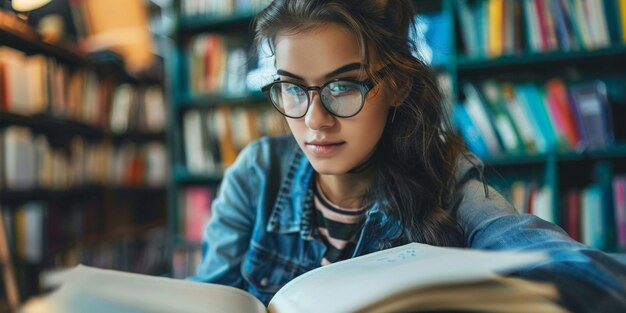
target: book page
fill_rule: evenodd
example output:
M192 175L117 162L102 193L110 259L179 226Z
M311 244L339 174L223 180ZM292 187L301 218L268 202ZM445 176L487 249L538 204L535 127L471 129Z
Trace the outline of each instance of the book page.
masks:
M76 313L80 312L101 313L107 312L126 313L163 313L167 312L188 313L266 313L266 309L259 300L242 290L236 288L220 285L195 282L94 268L80 265L74 269L69 271L63 279L61 287L49 296L33 300L26 304L19 312L24 313Z
M271 300L269 307L270 313L343 312L353 312L370 304L378 302L403 292L413 289L482 281L494 277L496 273L504 273L545 260L548 256L543 253L497 252L438 247L415 243L406 245L335 263L306 273L287 283Z
M456 284L416 290L410 290L364 308L354 313L370 313L405 312L409 308L418 308L410 311L447 311L451 310L479 312L520 313L532 312L537 313L566 313L567 311L554 302L558 297L558 291L552 284L532 282L515 278L497 277L486 281Z

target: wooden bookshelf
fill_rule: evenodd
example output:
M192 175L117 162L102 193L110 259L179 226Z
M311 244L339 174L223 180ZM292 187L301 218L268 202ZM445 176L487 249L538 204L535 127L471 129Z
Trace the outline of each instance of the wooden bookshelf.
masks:
M104 135L104 130L100 128L87 124L83 122L54 117L46 114L40 114L33 116L27 116L10 112L0 111L0 124L4 127L11 125L17 125L27 127L37 132L63 134L61 135L68 136L77 135L90 138L101 139Z
M164 174L162 183L148 182L147 176L135 181L132 187L126 186L125 168L137 169L137 175L148 175L148 161L143 148L167 144L167 129L132 127L121 133L113 133L110 124L113 94L120 85L129 85L137 95L133 103L142 103L145 90L150 86L164 86L162 69L157 64L146 72L134 73L126 72L124 60L116 53L109 51L84 53L75 42L64 41L55 43L45 42L32 27L14 15L0 9L0 40L5 50L28 59L43 56L44 71L37 73L47 87L41 108L29 115L31 103L20 98L20 103L8 97L0 100L0 196L0 205L7 220L15 224L15 216L34 207L41 214L41 258L34 261L26 260L11 250L20 286L20 297L25 300L42 292L39 285L39 273L54 266L56 256L48 253L60 253L64 251L50 251L48 244L68 246L70 242L59 242L59 240L77 241L82 234L72 232L82 227L89 228L96 233L106 233L97 217L112 215L128 219L128 227L121 231L132 234L135 227L140 228L150 219L157 218L159 226L163 227L166 223L167 182ZM28 187L14 185L8 179L4 155L7 151L4 146L9 132L18 130L28 132L33 149L28 158L35 160L33 168L54 169L44 174L33 170L34 177ZM9 83L21 87L33 82L32 71L22 76L10 76L10 71L3 67L3 89ZM65 89L65 98L52 98L53 83L59 78L51 71L61 69L66 71L67 81L59 87ZM87 91L86 80L76 79L77 89L71 89L73 75L83 71L96 77L93 90ZM114 160L131 155L119 168L114 170L107 168ZM35 228L24 229L23 225L12 225L13 240L17 241L15 231L30 232ZM128 118L133 114L129 112L126 116L128 123L143 124L147 117ZM115 176L107 176L114 171L121 183L101 182ZM152 209L146 220L134 217ZM80 251L74 251L74 262L84 257ZM111 259L130 257L130 255L106 255ZM59 227L65 227L63 234L51 232ZM18 63L18 61L3 58L0 63L11 62ZM10 246L23 245L26 242L12 242ZM167 172L167 164L162 164L162 170ZM59 180L47 178L50 173ZM88 218L91 224L82 224ZM77 90L80 95L69 94ZM138 253L144 248L136 246ZM132 263L130 259L119 263ZM0 95L5 96L4 90L0 90ZM168 156L162 155L164 163ZM59 168L68 169L59 173ZM12 158L22 161L19 156Z

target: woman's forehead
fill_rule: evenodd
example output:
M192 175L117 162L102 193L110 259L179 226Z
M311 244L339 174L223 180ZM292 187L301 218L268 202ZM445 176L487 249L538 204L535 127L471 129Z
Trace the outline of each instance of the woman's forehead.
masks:
M302 31L281 32L275 38L274 42L276 62L276 68L293 73L311 80L315 80L320 79L327 74L347 64L355 63L366 64L365 60L362 60L360 47L356 36L344 27L336 24L328 24L317 27L312 27Z

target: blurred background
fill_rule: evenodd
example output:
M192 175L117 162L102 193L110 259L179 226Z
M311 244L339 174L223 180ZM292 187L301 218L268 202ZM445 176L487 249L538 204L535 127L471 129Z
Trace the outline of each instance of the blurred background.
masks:
M286 133L282 119L264 99L259 88L275 77L274 61L267 45L252 51L251 20L270 0L0 0L0 213L0 263L3 277L0 286L0 313L49 290L50 281L57 271L80 264L182 279L192 274L200 259L202 229L211 215L210 206L225 170L245 145L262 136ZM438 77L448 116L471 150L487 163L487 179L523 213L535 214L561 226L575 239L613 254L626 251L626 0L412 0L418 12L411 37L416 41L415 55L431 65Z

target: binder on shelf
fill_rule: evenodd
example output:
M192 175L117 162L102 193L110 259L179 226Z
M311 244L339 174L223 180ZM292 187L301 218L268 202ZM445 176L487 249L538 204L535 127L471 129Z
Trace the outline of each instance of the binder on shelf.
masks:
M456 9L460 23L461 27L460 27L463 37L463 42L465 47L465 51L468 57L477 58L481 56L480 50L479 39L479 35L477 29L477 24L476 19L473 13L471 8L466 0L459 0Z
M485 98L485 102L489 109L489 113L493 118L493 122L508 153L516 154L525 152L525 146L517 128L504 102L505 101L500 88L495 81L488 80L482 83L481 86L482 93Z
M584 147L588 149L599 149L608 147L613 142L612 119L612 114L608 102L606 86L604 82L600 81L590 82L592 83L572 85L569 89L571 100L578 123Z
M607 236L604 229L605 222L603 209L604 205L601 186L594 184L587 187L582 191L581 208L581 215L582 219L581 234L582 242L585 244L598 249L605 249L607 246L606 238Z
M581 141L579 130L579 126L576 120L565 83L559 79L551 79L546 84L546 94L551 116L552 116L560 136L564 136L567 141L569 147L576 149L579 145Z
M457 129L461 134L467 144L469 149L477 155L478 157L483 158L487 157L489 154L488 148L486 144L483 140L480 131L473 122L464 105L460 103L454 106L452 116Z
M520 137L523 142L525 150L531 153L537 152L537 144L535 138L537 136L535 128L533 128L529 115L528 115L520 102L519 98L516 94L514 85L510 83L501 83L501 91L507 111L508 111L517 130L519 131Z
M468 113L480 131L481 135L487 146L490 155L496 155L505 151L501 144L501 140L495 130L494 125L491 121L491 117L486 108L477 89L470 82L463 84L463 90L466 98L466 108Z

